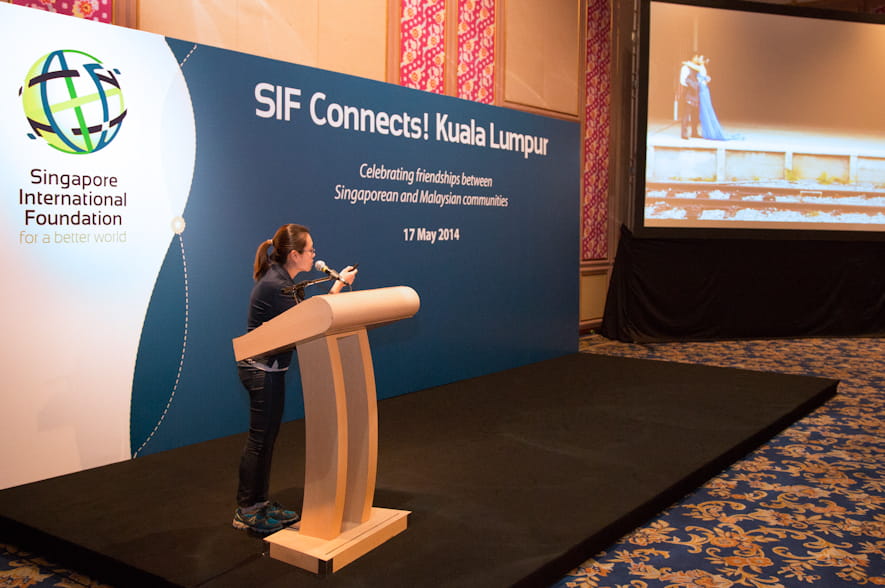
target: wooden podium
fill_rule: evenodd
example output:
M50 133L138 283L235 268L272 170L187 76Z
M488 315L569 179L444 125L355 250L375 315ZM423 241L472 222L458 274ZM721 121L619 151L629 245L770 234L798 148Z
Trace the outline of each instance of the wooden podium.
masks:
M302 380L305 412L306 448L304 501L300 523L267 536L271 557L319 574L336 571L406 529L409 512L373 507L378 452L377 402L373 367L366 329L413 316L421 306L418 294L409 287L399 286L312 297L233 341L235 360L261 357L296 348Z

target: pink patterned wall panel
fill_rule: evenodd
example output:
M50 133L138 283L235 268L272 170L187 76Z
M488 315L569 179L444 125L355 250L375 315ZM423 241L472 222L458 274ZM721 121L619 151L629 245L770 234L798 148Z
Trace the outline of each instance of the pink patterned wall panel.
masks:
M457 31L458 51L457 85L458 97L483 103L490 104L494 102L495 40L495 0L458 0L458 27Z
M611 77L610 68L610 11L608 0L588 0L586 38L586 87L583 177L582 186L582 260L605 260L608 256L608 211L609 125Z
M401 48L400 85L438 93L444 93L445 37L445 0L403 0L402 5L400 37Z
M30 7L91 20L107 23L113 23L113 0L13 0L13 4Z

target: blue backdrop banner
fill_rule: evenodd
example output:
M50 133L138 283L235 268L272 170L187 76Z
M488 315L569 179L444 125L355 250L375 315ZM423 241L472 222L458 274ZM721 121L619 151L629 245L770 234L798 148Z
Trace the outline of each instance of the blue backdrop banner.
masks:
M282 224L294 222L310 226L318 257L336 269L359 262L356 290L407 284L419 293L422 308L414 318L369 331L379 397L390 397L577 351L579 234L579 125L187 42L0 4L0 30L18 49L0 75L4 105L2 166L4 201L4 273L17 276L16 288L5 287L4 313L23 346L2 360L30 375L49 364L44 377L19 384L42 389L32 401L4 399L6 415L41 415L12 424L36 446L26 451L30 459L54 456L42 469L22 465L2 483L7 486L244 431L247 425L247 398L238 381L230 340L244 333L255 249ZM290 374L286 419L303 417L299 378ZM309 287L308 294L324 294L329 284ZM95 419L111 424L97 433Z

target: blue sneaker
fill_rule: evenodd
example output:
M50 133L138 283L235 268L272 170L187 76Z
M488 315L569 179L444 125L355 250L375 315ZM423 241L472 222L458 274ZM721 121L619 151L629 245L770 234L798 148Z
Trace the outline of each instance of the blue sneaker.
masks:
M268 516L268 507L264 506L254 512L244 512L242 508L237 508L233 520L233 526L238 529L251 531L260 535L266 535L280 530L284 527L278 520L272 517Z
M300 521L300 516L298 512L292 510L286 509L277 502L270 502L266 507L267 516L278 521L283 526L288 526Z

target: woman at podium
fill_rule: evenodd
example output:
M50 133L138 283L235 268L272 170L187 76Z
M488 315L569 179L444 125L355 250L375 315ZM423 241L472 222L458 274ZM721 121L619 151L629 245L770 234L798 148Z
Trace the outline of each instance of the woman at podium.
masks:
M293 354L292 350L258 360L250 359L238 362L238 375L250 396L250 421L248 437L240 460L236 510L233 519L233 527L263 534L273 533L300 520L298 512L286 508L269 498L269 479L274 446L280 428L284 408L285 378ZM295 275L313 270L316 253L309 229L297 224L286 224L279 228L272 239L262 242L257 249L254 265L255 284L251 293L246 330L252 330L302 301L303 289L296 287ZM349 267L341 271L328 293L337 293L347 284L352 284L357 272L355 268Z

